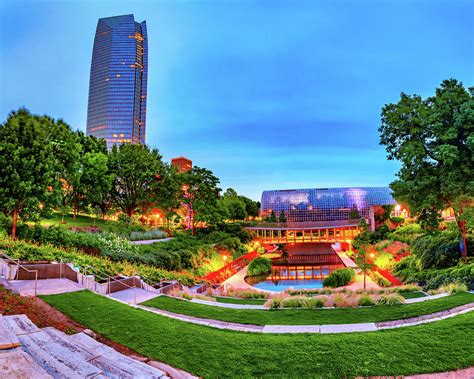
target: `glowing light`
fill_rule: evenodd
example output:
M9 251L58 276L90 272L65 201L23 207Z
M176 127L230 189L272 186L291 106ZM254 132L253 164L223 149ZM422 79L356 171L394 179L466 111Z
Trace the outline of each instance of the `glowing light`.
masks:
M398 203L395 207L396 212L397 211L400 211L401 207Z

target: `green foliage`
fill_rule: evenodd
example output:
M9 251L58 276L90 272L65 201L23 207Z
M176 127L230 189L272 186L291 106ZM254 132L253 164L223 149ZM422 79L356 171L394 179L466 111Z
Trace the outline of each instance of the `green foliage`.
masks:
M417 214L423 227L430 230L435 230L439 222L439 212L449 207L454 209L457 220L461 221L464 210L472 207L474 200L474 162L472 155L474 146L473 129L474 99L474 88L465 89L461 83L453 79L442 81L434 96L424 99L417 95L409 95L402 93L398 103L385 105L382 111L382 124L380 128L380 143L386 147L389 159L401 161L401 168L397 174L398 180L390 184L396 199L410 206L412 214Z
M459 239L451 234L446 232L441 233L424 235L418 238L412 243L412 253L420 259L422 269L435 268L441 268L450 267L456 265L460 256Z
M287 221L285 214L283 210L281 210L279 215L278 222L281 223L286 223Z
M361 218L360 214L356 206L353 206L350 211L349 215L349 219L353 220L354 219L356 220Z
M447 292L450 294L454 294L458 293L467 292L468 290L467 286L465 284L455 283L450 283L440 288L441 291L443 292Z
M371 279L377 284L382 287L389 287L393 284L379 273L380 272L374 271L370 271L368 274Z
M358 305L363 307L366 306L371 306L375 305L375 303L371 296L366 295L362 295L359 297L358 304Z
M60 167L57 151L57 146L53 144L53 134L60 124L64 124L60 121L56 122L48 117L33 115L26 109L21 109L10 114L5 123L0 125L0 210L9 215L13 215L13 235L15 231L18 216L25 218L37 215L40 211L40 204L47 208L53 205L59 200L60 186L58 174Z
M142 232L136 231L131 232L130 236L130 240L133 241L150 240L159 239L163 239L168 237L168 234L162 230L158 229L150 229L150 230Z
M378 305L394 305L403 304L404 302L404 298L400 295L396 293L391 293L393 294L382 294L379 298L377 302Z
M341 268L337 269L324 279L323 284L326 287L339 287L348 285L350 282L354 280L355 276L355 271L350 268Z
M419 224L407 224L397 228L389 234L389 238L402 242L410 244L417 238L422 235L426 233Z
M258 257L253 260L250 263L248 267L248 271L247 272L249 276L254 276L267 274L271 272L272 267L272 263L271 259L264 257Z
M272 210L270 215L268 219L268 222L275 223L277 222L277 218L273 210Z
M395 260L392 254L388 253L382 251L377 254L377 256L374 261L375 265L380 268L384 270L387 270L392 271L394 267L395 263Z
M143 207L153 200L153 194L159 183L158 177L164 169L162 158L157 149L151 149L145 145L135 144L123 144L118 147L114 145L109 156L109 167L112 178L112 182L111 197L115 204L126 214L131 217L137 209Z

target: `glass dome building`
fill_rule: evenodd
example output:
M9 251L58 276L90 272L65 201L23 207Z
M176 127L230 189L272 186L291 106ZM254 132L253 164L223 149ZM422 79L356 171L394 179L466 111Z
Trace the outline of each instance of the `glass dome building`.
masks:
M365 219L372 231L375 227L375 208L386 205L395 205L396 201L392 196L392 190L387 187L349 187L345 188L331 188L278 190L266 191L262 192L260 215L264 219L270 216L273 212L277 221L281 221L281 214L284 214L285 222L264 222L247 228L256 240L267 243L325 242L327 243L346 242L355 238L361 231L359 224L361 219Z
M264 191L261 200L261 217L268 217L273 210L277 218L283 210L287 222L330 221L369 218L370 207L374 206L391 205L395 205L396 203L392 196L392 190L387 187L352 187L348 188L329 188L307 189L281 190Z

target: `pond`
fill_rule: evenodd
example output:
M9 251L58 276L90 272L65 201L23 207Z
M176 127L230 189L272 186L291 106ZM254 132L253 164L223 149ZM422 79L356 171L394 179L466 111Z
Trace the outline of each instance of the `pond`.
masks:
M336 253L331 248L329 244L294 244L288 249L290 254L286 257L271 260L273 264L271 274L257 277L246 277L246 282L258 289L272 291L282 292L290 288L295 289L309 289L322 288L324 278L328 276L333 271L344 266Z

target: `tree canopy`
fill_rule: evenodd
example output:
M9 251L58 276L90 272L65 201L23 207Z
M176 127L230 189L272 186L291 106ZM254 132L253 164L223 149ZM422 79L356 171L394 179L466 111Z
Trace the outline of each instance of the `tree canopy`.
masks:
M412 214L416 214L424 227L436 227L440 211L449 207L453 209L461 230L465 227L464 215L466 208L472 207L474 203L474 88L465 89L463 84L453 78L442 82L440 87L436 89L435 94L425 99L418 95L408 95L402 92L399 102L385 105L382 110L382 123L380 129L380 143L386 147L388 159L401 161L401 168L397 174L398 179L391 184L396 199L409 206Z

